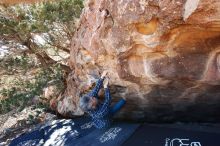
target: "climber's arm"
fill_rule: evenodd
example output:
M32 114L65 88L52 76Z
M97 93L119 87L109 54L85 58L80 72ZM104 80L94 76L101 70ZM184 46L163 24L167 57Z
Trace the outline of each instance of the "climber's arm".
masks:
M89 96L92 96L98 98L98 93L101 88L102 88L103 84L103 82L107 73L107 71L104 71L101 76L96 83L96 85L93 89L89 94Z
M98 98L98 93L101 88L103 84L104 78L99 78L97 82L96 81L96 85L93 89L89 94L89 96L95 97Z
M109 108L111 102L111 98L110 91L108 87L104 88L105 95L105 99L103 105L104 106L108 108Z

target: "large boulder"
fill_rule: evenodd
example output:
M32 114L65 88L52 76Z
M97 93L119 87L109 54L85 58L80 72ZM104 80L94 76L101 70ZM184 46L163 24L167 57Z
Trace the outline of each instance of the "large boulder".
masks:
M78 102L80 97L83 93L87 92L103 70L109 71L111 93L114 102L118 100L122 97L127 97L127 103L118 116L123 119L143 120L152 121L220 121L220 0L165 0L161 1L157 0L88 0L81 16L78 29L72 41L72 45L70 57L70 65L73 71L69 76L67 80L67 88L64 94L59 99L57 109L61 114L82 115L83 113L78 106Z

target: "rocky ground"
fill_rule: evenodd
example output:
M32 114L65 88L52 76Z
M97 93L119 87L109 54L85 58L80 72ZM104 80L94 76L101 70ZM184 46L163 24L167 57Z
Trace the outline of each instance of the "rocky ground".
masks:
M34 106L31 106L27 107L23 110L19 112L17 111L12 111L6 114L2 115L0 115L0 146L9 144L13 138L17 137L22 134L28 131L30 131L37 127L38 126L48 121L56 119L58 117L55 115L47 112L42 108L35 108Z

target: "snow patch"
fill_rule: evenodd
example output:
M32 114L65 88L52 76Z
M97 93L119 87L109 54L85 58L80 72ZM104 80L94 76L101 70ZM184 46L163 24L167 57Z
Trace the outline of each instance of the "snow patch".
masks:
M1 46L0 49L0 58L3 58L7 53L8 55L9 51L8 49L10 49L6 46Z

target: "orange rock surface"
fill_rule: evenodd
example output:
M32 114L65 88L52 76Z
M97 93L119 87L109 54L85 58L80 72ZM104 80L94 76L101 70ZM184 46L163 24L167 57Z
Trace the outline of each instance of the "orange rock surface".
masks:
M81 95L88 91L99 75L104 69L109 71L111 93L114 101L122 97L127 97L127 103L118 116L120 118L137 120L158 121L174 121L178 120L187 121L213 121L220 120L220 0L165 0L161 1L155 0L88 0L86 4L80 19L80 23L72 42L70 65L73 70L68 79L68 86L64 94L59 100L57 108L60 114L82 115L83 113L78 106L78 102Z

